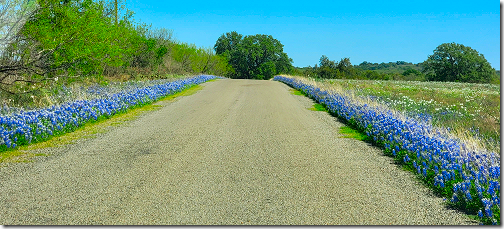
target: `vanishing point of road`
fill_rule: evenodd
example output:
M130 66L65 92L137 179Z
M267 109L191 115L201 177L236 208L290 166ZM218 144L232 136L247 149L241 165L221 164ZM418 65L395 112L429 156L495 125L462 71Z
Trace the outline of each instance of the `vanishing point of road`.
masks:
M139 118L111 128L97 137L81 140L77 143L40 150L53 152L47 157L41 157L30 163L9 164L0 168L0 224L7 225L59 224L166 225L197 224L239 225L243 224L264 225L335 225L358 225L411 224L430 225L447 224L452 225L477 224L466 215L443 206L443 199L435 196L408 172L395 165L392 159L383 155L381 150L361 141L342 137L338 130L343 124L327 113L308 110L314 104L310 99L290 93L288 86L275 81L239 80L223 79L202 84L203 89L192 95L158 103L163 108L142 114Z

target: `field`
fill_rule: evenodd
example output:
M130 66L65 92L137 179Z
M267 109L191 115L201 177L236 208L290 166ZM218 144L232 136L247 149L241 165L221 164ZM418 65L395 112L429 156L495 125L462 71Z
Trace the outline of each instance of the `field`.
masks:
M464 135L467 133L471 136L477 138L479 144L488 149L493 151L500 152L500 89L499 85L489 84L477 84L446 82L391 81L351 80L323 80L319 82L338 86L351 91L358 96L368 97L393 109L405 112L412 116L418 115L431 120L433 125L447 128L459 135Z
M449 83L364 81L348 80L316 80L302 77L276 76L275 80L283 82L301 91L325 107L333 114L351 126L366 134L372 143L383 148L386 154L394 157L397 163L417 174L419 178L437 194L450 200L448 204L478 216L485 224L500 224L500 149L500 110L500 92L497 86L487 85Z

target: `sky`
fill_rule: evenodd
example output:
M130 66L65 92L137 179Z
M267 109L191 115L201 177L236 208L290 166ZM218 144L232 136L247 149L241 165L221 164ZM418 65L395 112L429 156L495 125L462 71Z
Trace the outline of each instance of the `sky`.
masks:
M443 43L455 42L473 48L483 55L496 70L500 70L500 2L495 0L467 1L439 0L363 1L339 0L325 1L274 1L270 0L242 1L170 1L148 0L124 0L125 7L134 12L134 21L150 24L155 28L164 28L172 30L175 40L206 48L213 47L218 37L227 32L235 31L244 35L267 34L280 41L284 46L284 51L293 61L293 65L299 67L313 66L318 63L321 56L326 55L329 59L338 61L347 56L354 66L366 61L374 63L402 61L417 63L425 61L435 48Z

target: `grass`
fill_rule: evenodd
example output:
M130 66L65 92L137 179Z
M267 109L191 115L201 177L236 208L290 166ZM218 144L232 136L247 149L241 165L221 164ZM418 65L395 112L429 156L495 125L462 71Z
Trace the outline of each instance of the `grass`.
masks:
M318 103L314 103L312 108L310 108L310 110L315 111L326 111L326 112L328 111L325 107L324 105Z
M31 158L38 156L50 156L42 153L33 153L30 151L51 147L55 147L74 143L79 139L95 138L97 133L104 133L108 131L110 126L117 126L124 125L126 122L134 120L143 114L147 112L161 109L164 106L153 103L138 108L132 109L127 112L115 115L113 117L106 119L100 119L94 122L88 123L77 129L76 131L53 137L46 141L24 146L20 146L13 150L4 151L0 153L0 163L9 163L32 162ZM157 101L172 101L179 97L192 95L204 87L200 85L194 85L182 91L165 97Z
M55 94L62 85L61 85L56 82L48 82L44 85L37 85L41 88L30 93L10 94L0 90L0 104L5 104L10 107L27 108L39 108L56 105L54 99ZM65 86L79 88L81 87L86 88L90 86L97 85L106 86L117 83L136 82L134 81L143 82L151 80L164 80L173 81L189 77L189 75L165 75L157 78L149 77L133 77L122 75L123 76L95 78L86 78L78 79Z
M302 96L306 96L302 91L294 89L290 89L291 94Z
M347 126L342 126L339 131L339 133L343 134L342 138L353 138L362 141L366 141L368 140L368 136L360 132L359 131Z
M324 111L328 112L328 111L324 105L317 103L316 103L308 110L317 111ZM294 89L290 88L292 89L289 89L290 93L296 95L309 97L306 94L299 90Z

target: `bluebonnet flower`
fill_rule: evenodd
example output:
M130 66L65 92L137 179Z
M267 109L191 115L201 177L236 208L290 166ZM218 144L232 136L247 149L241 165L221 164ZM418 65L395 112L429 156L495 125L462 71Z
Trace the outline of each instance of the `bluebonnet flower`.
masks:
M403 162L408 162L410 160L407 154L405 155L403 160L405 161Z
M465 196L468 200L472 200L472 197L469 191L467 191L466 193L465 191Z
M485 213L485 215L489 217L492 217L493 215L493 214L492 210L488 207L486 207L485 209L484 207Z

